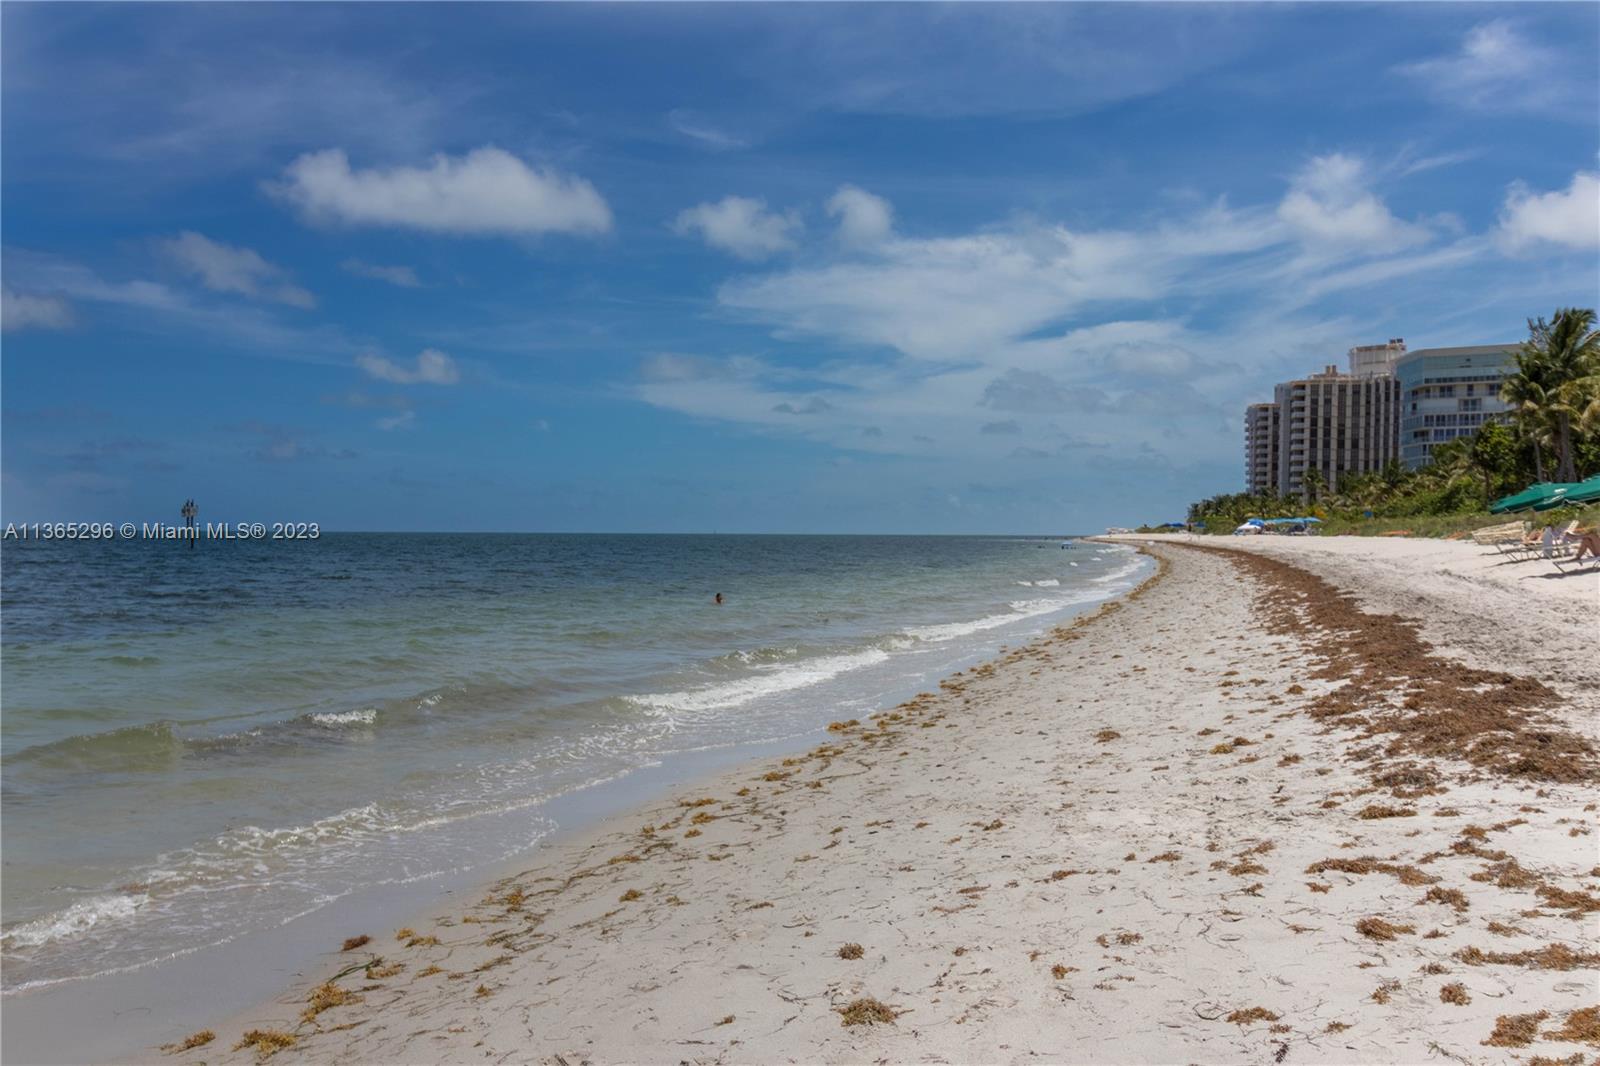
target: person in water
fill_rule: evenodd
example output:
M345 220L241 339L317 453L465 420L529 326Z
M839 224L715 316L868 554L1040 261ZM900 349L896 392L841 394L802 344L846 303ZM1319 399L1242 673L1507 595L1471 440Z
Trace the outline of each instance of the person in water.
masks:
M717 605L722 605L723 601L723 595L721 592L715 593L714 602Z

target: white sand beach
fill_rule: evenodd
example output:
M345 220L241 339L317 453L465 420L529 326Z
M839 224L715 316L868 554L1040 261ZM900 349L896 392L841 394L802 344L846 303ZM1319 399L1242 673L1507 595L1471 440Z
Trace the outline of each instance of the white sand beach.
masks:
M1600 576L1558 577L1546 562L1505 565L1474 546L1412 540L1160 538L1164 573L1129 599L873 718L841 723L810 752L720 775L548 850L531 870L485 889L475 905L436 908L405 928L350 928L351 949L334 943L276 1000L214 1024L214 1039L151 1060L361 1062L1424 1062L1587 1061L1600 1041L1596 806L1600 803Z

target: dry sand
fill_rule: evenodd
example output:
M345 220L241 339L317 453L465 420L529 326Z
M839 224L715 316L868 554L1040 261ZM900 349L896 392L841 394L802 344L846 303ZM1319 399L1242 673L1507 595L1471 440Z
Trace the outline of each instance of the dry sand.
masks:
M1458 545L1438 558L1407 542L1328 541L1155 546L1167 572L1127 602L942 684L941 691L838 731L811 753L722 776L546 852L535 869L486 890L476 907L431 913L408 930L350 929L370 942L329 956L278 1001L217 1025L215 1040L166 1061L254 1061L257 1049L232 1050L249 1029L292 1035L276 1062L686 1061L1471 1062L1590 1060L1600 1042L1597 945L1596 712L1600 710L1596 578L1538 581L1473 569L1481 553ZM1417 617L1419 628L1357 609Z

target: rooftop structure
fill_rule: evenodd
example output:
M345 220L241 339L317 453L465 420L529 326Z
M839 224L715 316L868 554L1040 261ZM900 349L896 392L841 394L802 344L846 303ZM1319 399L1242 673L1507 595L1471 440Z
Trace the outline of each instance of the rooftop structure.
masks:
M1403 338L1392 338L1384 344L1353 347L1348 351L1349 371L1352 376L1360 378L1383 376L1392 374L1397 360L1404 356L1406 348Z

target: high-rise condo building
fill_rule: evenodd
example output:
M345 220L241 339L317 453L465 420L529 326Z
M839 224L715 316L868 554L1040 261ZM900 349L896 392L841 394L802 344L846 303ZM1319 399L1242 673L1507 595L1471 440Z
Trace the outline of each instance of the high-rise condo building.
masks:
M1393 338L1383 344L1353 347L1348 351L1349 373L1341 373L1331 364L1323 373L1276 385L1274 402L1249 405L1246 412L1246 483L1249 492L1273 492L1284 495L1307 495L1306 474L1317 470L1328 487L1335 487L1343 475L1380 469L1398 456L1399 404L1393 368L1406 351L1403 339Z
M1245 456L1247 492L1276 492L1279 448L1279 408L1277 403L1250 404L1246 412L1246 439Z
M1400 429L1400 456L1407 467L1415 470L1429 463L1433 446L1461 436L1471 436L1487 420L1507 416L1510 407L1500 399L1500 385L1505 378L1515 372L1515 344L1423 349L1407 353L1396 364L1402 410Z
M1396 379L1387 373L1364 376L1341 373L1331 364L1323 373L1277 385L1274 392L1280 428L1276 486L1278 494L1310 496L1307 478L1312 471L1319 471L1323 485L1334 489L1345 475L1379 470L1398 455L1399 415L1399 391Z

